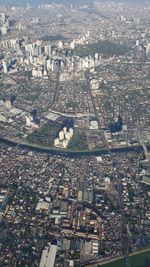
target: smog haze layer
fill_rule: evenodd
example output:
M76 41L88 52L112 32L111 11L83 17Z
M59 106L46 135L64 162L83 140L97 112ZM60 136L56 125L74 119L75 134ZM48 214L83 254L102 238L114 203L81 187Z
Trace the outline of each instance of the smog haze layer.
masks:
M84 4L96 2L93 0L28 0L1 0L1 4L10 5L26 5L28 2L31 5L35 5L51 3L62 3L68 5L73 4L77 5L80 4ZM132 4L141 4L141 5L146 3L149 4L147 0L139 1L141 0L114 0L113 2L117 2L115 3L122 2ZM105 1L107 2L111 2L112 1ZM106 0L102 0L102 2L104 1Z
M26 5L28 3L31 5L48 4L46 3L59 3L68 4L66 5L71 4L78 4L94 2L91 0L28 0L30 1L24 0L2 0L1 3L1 4L16 5Z

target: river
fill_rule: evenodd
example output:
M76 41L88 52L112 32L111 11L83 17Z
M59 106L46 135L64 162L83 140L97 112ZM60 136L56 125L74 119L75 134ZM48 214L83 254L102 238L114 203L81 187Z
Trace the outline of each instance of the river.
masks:
M99 156L104 154L108 154L108 153L107 149L94 150L84 151L67 151L59 149L43 147L41 147L37 145L25 143L20 143L13 140L8 139L1 137L0 138L0 143L6 144L10 146L16 147L17 146L22 149L26 149L31 151L35 151L43 153L48 153L54 155L59 155L67 157L72 157L91 156ZM142 146L138 145L140 146L134 146L117 148L113 148L112 147L111 152L115 153L130 152L142 152L143 150ZM150 149L150 146L149 147Z

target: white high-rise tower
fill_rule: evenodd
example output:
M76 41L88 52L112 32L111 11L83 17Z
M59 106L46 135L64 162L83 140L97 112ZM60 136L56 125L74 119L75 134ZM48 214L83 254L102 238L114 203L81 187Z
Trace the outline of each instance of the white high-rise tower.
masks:
M7 65L5 61L3 60L2 62L3 66L3 70L6 75L8 72Z

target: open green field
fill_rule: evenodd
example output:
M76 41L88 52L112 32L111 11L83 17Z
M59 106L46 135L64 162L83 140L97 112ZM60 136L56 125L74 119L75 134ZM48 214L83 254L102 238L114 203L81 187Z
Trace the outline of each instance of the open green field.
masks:
M97 266L100 267L125 267L124 260L116 260L118 261L114 261L110 263L102 265Z
M58 132L62 129L62 125L56 122L50 121L52 122L49 122L39 129L36 130L32 133L28 135L27 140L30 143L28 144L33 144L41 146L43 146L51 148L55 148L54 145L54 139L58 136ZM74 131L74 134L70 142L66 151L80 151L89 150L87 142L87 138L84 132L78 131Z
M41 128L36 130L27 137L27 141L32 144L36 144L41 146L52 147L53 147L54 139L55 139L57 135L59 130L61 129L61 125L58 123L52 121L46 124L42 127Z
M74 151L77 151L88 150L87 137L84 132L76 131L75 132L70 142L69 141L68 150Z
M88 56L90 55L94 56L95 53L103 54L108 56L117 55L115 56L123 55L130 51L132 49L127 44L123 44L107 41L98 41L97 43L89 44L84 46L80 45L76 48L76 54L82 57Z
M130 259L131 267L150 267L150 250L148 251L142 252L135 255L130 256ZM101 267L99 266L103 267L125 267L125 263L123 259L119 260L106 264L98 266Z

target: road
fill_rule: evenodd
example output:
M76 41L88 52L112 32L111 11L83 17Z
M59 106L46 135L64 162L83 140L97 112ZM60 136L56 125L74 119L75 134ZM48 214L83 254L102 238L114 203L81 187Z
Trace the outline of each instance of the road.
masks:
M61 73L57 72L56 82L55 86L54 93L51 106L56 102L58 96L59 88L59 82L60 74Z
M118 200L118 201L120 209L122 225L122 237L121 235L122 241L122 245L125 262L125 266L128 267L130 267L130 262L128 254L128 241L127 226L125 222L125 216L123 200L122 193L122 179L117 179ZM117 174L119 175L120 171L120 165L119 167L112 152L109 146L107 139L103 130L101 130L101 136L103 140L103 143L108 151L108 152L112 159L113 164L116 169ZM99 113L97 111L94 98L93 97L91 90L90 91L91 99L92 101L95 114L98 124L100 130L101 128L101 122L99 117ZM90 87L90 82L89 85Z

